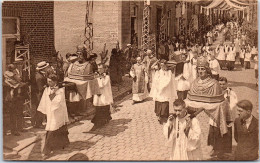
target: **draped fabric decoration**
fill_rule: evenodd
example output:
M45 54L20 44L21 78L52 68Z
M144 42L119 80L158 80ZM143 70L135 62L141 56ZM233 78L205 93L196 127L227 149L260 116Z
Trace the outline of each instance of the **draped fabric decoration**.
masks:
M241 2L237 0L230 0L231 2L237 4L238 5L245 6L249 6L249 4L242 2Z
M176 18L180 18L181 16L182 10L181 12L182 8L181 10L181 4L179 3L176 8Z
M245 7L241 7L237 5L234 3L233 3L229 0L225 0L227 4L231 7L238 9L241 9L242 10L246 8L246 5Z
M220 4L218 8L221 10L224 10L222 9L228 6L227 4L223 2L221 5Z
M206 13L207 16L211 15L210 14L210 9L206 9L207 12Z
M204 6L203 8L208 9L214 9L227 10L234 9L238 10L242 10L246 9L249 5L248 3L241 2L237 0L213 0L208 6Z
M204 112L208 115L208 117L214 121L216 126L214 127L218 127L220 130L221 136L222 136L228 132L227 123L225 122L230 121L234 121L234 117L232 116L232 112L229 105L228 101L226 100L222 102L218 103L206 103L194 101L190 101L189 99L186 99L185 102L188 107L192 107L196 109L194 110L198 110L198 108L205 108Z
M247 21L250 21L250 12L248 7L247 10Z
M213 0L213 2L207 6L203 8L209 9L210 8L214 8L218 6L222 3L223 3L224 0Z
M182 15L184 15L186 11L185 12L186 8L186 5L183 1L182 6Z

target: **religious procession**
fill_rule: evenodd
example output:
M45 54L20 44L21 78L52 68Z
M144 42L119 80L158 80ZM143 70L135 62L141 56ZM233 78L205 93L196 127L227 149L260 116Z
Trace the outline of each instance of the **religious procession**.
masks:
M54 1L16 2L6 1L2 3L2 30L3 116L3 160L58 161L203 161L251 161L259 159L259 121L258 98L258 48L257 1L241 0L195 0L145 1L89 1L67 2Z

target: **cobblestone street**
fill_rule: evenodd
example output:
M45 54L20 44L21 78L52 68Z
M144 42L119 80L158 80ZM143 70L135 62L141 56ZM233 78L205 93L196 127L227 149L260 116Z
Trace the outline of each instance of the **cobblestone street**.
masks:
M131 95L127 95L122 101L121 106L117 109L119 110L112 115L112 121L104 127L93 132L89 132L93 125L89 120L83 120L72 125L69 130L70 145L62 151L55 152L48 160L66 160L74 154L79 152L87 155L90 160L165 160L169 159L170 148L166 144L165 138L162 133L162 126L158 122L154 112L154 102L148 99L148 100L140 104L132 105ZM236 71L230 72L222 70L221 75L227 77L233 90L237 92L238 98L239 100L243 99L247 99L252 101L254 105L254 113L258 118L258 113L256 112L258 95L254 81L254 72L251 68L250 70ZM209 153L211 151L211 147L207 146L208 124L208 117L203 113L198 116L202 129L202 139L203 158L206 160L210 159L213 160L216 158L210 158ZM42 141L33 145L19 153L21 160L42 160L41 153L41 149L44 142ZM42 136L46 133L42 131L37 133ZM233 139L233 146L235 147L235 143ZM228 159L232 159L231 155Z
M175 151L173 159L190 160L198 159L201 154L199 149L202 149L202 161L228 161L255 160L259 152L256 120L250 115L251 103L246 101L244 106L237 104L241 110L240 121L235 121L236 135L234 133L233 117L236 110L228 111L228 101L235 104L235 95L228 89L224 88L225 84L219 77L227 77L228 87L236 93L238 100L250 100L253 105L252 115L259 120L258 87L258 55L258 11L258 0L208 0L138 1L101 1L89 0L85 1L6 1L2 3L2 69L3 86L2 97L3 161L169 161L174 147ZM173 100L175 92L181 100L188 97L187 106L199 112L187 116L183 101L176 101L175 110L179 119L168 118L174 122L168 126L168 138L176 141L169 143L163 134L163 122L168 116L168 100L169 102L169 113L173 113ZM209 143L214 144L214 152L212 146L208 146L209 124L213 125L211 129ZM229 127L232 126L232 152L230 153L231 132ZM151 97L143 98L150 91ZM155 102L152 97L157 101L155 114ZM195 119L191 121L195 115L199 122ZM238 149L234 134L238 143Z

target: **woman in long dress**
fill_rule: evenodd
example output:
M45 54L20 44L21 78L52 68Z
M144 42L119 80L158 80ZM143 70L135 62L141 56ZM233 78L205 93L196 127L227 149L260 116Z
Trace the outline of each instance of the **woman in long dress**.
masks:
M69 122L66 103L65 100L65 89L57 86L58 79L56 75L52 74L47 77L47 81L48 87L46 87L44 91L39 105L37 110L41 112L47 116L47 122L45 130L47 131L46 136L45 143L43 151L43 156L46 157L50 154L55 150L62 149L66 147L69 143L68 135L67 122Z

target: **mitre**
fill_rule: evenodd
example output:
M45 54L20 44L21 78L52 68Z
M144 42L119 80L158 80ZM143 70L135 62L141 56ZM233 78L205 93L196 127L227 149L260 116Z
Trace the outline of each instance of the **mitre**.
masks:
M206 58L202 56L200 57L198 57L197 62L197 67L209 67L209 64Z

